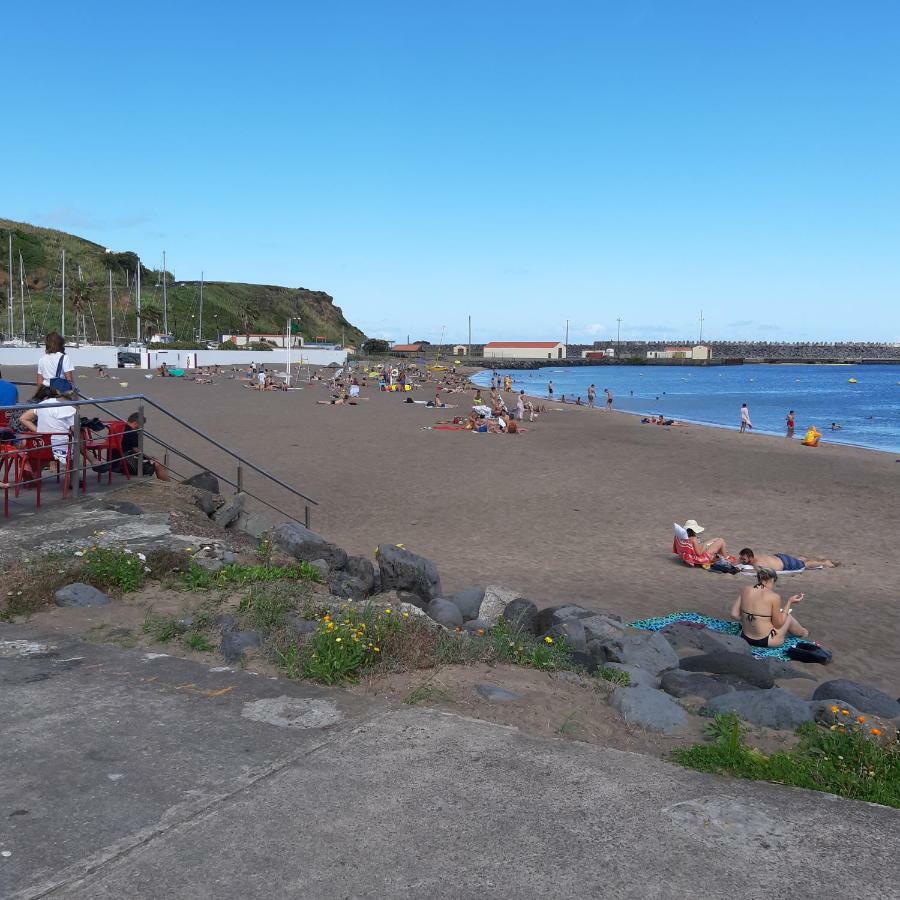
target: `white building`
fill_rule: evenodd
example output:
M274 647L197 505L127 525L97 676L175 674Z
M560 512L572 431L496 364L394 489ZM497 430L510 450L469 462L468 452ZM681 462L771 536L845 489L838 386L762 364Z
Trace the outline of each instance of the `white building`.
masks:
M669 346L662 350L652 350L646 352L647 359L676 359L709 360L711 356L710 348L706 345L695 345L691 347L685 346Z
M277 334L267 333L235 334L222 334L221 343L229 342L238 347L245 347L251 344L260 343L266 343L279 348L286 348L286 334L282 332ZM300 347L304 346L303 336L299 334L292 334L290 347Z
M614 349L616 348L611 347L604 349L591 349L582 351L582 359L591 359L614 358L616 354Z
M562 342L497 341L484 344L484 357L500 359L527 359L544 360L563 359L566 355L566 345Z

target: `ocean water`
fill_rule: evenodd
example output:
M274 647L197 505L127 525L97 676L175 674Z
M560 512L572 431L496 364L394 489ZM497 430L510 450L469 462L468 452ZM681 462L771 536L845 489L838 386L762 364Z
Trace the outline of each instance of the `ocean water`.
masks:
M546 397L548 380L553 380L556 399L581 397L584 404L590 383L597 385L597 406L605 405L604 387L612 391L616 409L642 414L660 414L674 419L732 428L739 426L741 403L748 403L754 432L784 435L786 414L794 409L798 440L813 423L823 435L822 441L845 443L900 454L900 366L746 365L715 367L644 366L548 367L530 371L498 370L503 375L510 374L514 390L524 389L528 394ZM489 388L490 370L479 373L472 381ZM830 431L832 422L842 425L841 431Z

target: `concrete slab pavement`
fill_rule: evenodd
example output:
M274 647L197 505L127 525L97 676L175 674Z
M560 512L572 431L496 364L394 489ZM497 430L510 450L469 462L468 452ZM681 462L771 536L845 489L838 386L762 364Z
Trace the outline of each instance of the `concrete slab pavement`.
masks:
M277 898L660 897L900 897L897 886L900 812L782 787L703 776L649 757L565 741L533 738L512 729L425 709L373 707L347 694L173 659L70 642L41 657L41 637L24 625L0 629L0 743L5 773L0 789L0 859L0 896L17 898Z

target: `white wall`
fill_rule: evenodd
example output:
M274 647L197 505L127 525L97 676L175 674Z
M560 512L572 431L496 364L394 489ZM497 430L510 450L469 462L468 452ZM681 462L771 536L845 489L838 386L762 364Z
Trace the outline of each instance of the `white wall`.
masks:
M112 368L117 367L117 347L96 347L92 346L83 348L73 347L67 347L66 351L75 367L93 367L96 363ZM0 368L4 365L13 366L32 366L36 369L38 359L43 355L43 348L0 348Z
M210 350L149 350L141 352L142 368L158 368L164 361L168 366L178 368L188 367L192 361L197 368L214 365L225 366L247 366L254 361L268 368L285 368L288 351L281 349L269 351L236 350L232 351ZM334 362L343 365L347 362L347 350L323 349L306 346L290 350L291 365L303 365L324 366Z
M485 347L483 355L487 359L522 359L547 360L556 360L566 357L565 345L560 344L553 348L491 348Z

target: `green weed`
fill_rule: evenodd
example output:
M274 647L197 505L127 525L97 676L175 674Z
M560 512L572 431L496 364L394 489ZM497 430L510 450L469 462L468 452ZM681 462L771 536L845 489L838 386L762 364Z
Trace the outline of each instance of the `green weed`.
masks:
M756 780L762 780L831 793L848 798L900 807L900 745L895 727L865 721L836 725L828 729L807 722L798 729L799 743L790 751L780 751L769 756L745 744L741 724L735 715L717 716L707 730L713 740L713 744L700 744L673 752L673 759L682 765L702 771Z
M629 673L613 667L604 666L600 666L594 674L598 678L613 685L625 687L630 686L631 680Z
M181 630L176 619L169 617L157 616L149 612L142 626L143 631L151 636L154 641L161 643L166 643L179 635Z
M143 587L147 573L146 556L142 553L135 553L128 549L104 548L94 546L84 551L81 563L81 576L89 583L99 588L125 593L137 591Z
M184 645L193 650L201 652L210 652L214 650L213 646L204 635L196 631L192 631L184 635L182 639Z

